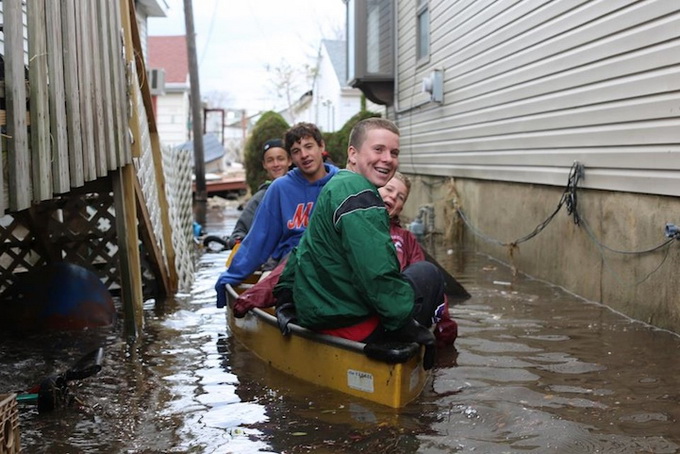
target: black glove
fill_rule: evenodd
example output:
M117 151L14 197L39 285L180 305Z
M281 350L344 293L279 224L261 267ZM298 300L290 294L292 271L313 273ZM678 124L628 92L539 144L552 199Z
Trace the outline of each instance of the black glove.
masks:
M404 326L390 333L390 336L396 340L406 342L415 342L426 347L423 360L423 366L426 371L433 367L436 353L436 339L432 331L419 323L414 319L410 319Z
M276 311L277 323L282 334L286 336L290 334L290 330L289 323L296 323L297 320L294 303L287 303L276 307Z
M292 291L289 289L282 289L276 293L276 311L277 323L282 334L286 336L290 334L289 322L296 323L297 320L294 302L292 298Z

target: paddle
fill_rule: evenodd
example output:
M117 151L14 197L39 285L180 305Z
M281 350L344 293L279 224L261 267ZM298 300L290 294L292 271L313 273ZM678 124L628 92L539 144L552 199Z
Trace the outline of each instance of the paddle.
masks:
M16 398L18 402L28 402L32 403L37 401L39 414L69 405L72 400L68 390L68 382L74 380L81 380L94 375L100 371L104 352L103 347L100 347L88 353L79 359L76 363L60 374L50 376L42 380L39 384L34 386L26 393L18 393Z
M434 257L433 257L423 248L426 260L438 267L444 277L445 283L445 294L455 301L463 301L469 299L471 296L463 286L444 268L440 265Z
M72 366L62 374L66 382L73 380L81 380L96 374L101 370L104 352L103 347L99 347L83 356L77 363Z

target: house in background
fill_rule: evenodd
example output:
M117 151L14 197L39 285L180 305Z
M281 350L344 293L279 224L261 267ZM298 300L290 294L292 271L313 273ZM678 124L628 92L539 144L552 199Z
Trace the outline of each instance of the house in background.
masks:
M218 108L204 107L204 127L207 134L211 132L218 136L224 148L225 152L224 162L225 170L229 171L234 162L243 162L243 151L248 133L253 126L251 117L246 116L246 109L230 108Z
M449 242L462 237L459 246L473 247L511 263L515 269L554 283L641 320L680 332L680 280L676 279L680 262L673 230L680 222L680 2L653 0L641 2L521 1L454 2L443 0L347 0L350 81L371 99L388 106L388 115L401 130L400 170L411 175L414 183L404 214L414 216L427 203L435 208L434 232Z
M147 69L156 117L156 123L161 143L170 146L177 146L191 139L190 107L190 84L186 36L148 36L148 52Z
M304 93L291 108L280 113L290 123L304 121L314 123L324 132L334 132L340 129L347 121L361 110L362 93L359 89L350 87L347 82L347 73L346 42L342 40L331 40L323 39L320 44L318 59L318 71L314 80L312 89ZM365 109L384 114L385 107L367 100Z
M160 18L163 17L167 17L168 6L165 0L135 0L135 13L138 32L140 37L140 41L142 49L142 54L145 60L148 61L148 19L152 17Z
M254 124L254 120L259 118L259 114L252 116L247 116L245 109L238 110L232 109L227 112L226 121L224 127L225 149L227 166L235 162L244 163L244 158L243 154L247 137Z

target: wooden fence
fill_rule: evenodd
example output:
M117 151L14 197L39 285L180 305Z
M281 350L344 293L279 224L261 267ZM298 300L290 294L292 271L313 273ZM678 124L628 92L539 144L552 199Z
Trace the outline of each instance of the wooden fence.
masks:
M186 284L194 268L185 264L178 268L176 249L185 262L194 245L186 236L173 231L191 232L191 216L186 213L170 213L170 206L191 213L191 207L176 200L186 200L184 185L176 179L167 180L153 113L134 10L134 0L30 0L2 0L4 71L0 78L0 125L2 129L2 158L0 164L0 220L0 292L12 285L17 273L25 272L53 261L65 260L95 270L109 288L120 290L126 317L126 327L135 332L140 329L143 293L168 294L177 290L179 279ZM168 201L166 194L172 194L175 200Z

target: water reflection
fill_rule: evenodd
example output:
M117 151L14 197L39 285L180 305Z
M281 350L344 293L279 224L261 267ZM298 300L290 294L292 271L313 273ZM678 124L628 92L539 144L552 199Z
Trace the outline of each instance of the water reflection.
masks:
M510 276L496 275L502 267L478 255L472 262L482 274L495 274L494 279L479 279L484 283L502 278L503 285L484 285L476 288L469 304L455 306L454 312L461 325L458 343L458 368L440 368L434 381L436 393L459 388L462 392L435 400L437 407L449 409L434 427L438 436L427 436L429 449L452 452L442 446L457 446L461 451L476 450L482 452L554 451L559 452L675 453L680 449L676 423L680 414L674 376L679 372L676 358L680 344L677 336L629 320L599 305L585 302L555 287L527 278L508 279L513 283L509 289L505 282Z
M213 284L226 259L226 253L203 254L197 267L195 283L190 294L145 304L145 334L136 346L123 342L121 329L54 336L0 338L0 391L22 389L45 376L64 369L92 346L105 345L105 366L98 375L75 384L74 391L87 406L39 416L33 407L22 405L20 419L24 453L154 453L161 452L226 453L286 452L297 453L354 453L374 451L395 453L514 452L555 452L680 453L680 392L678 388L680 339L675 335L632 321L596 304L586 302L556 287L525 277L514 277L511 269L485 256L468 252L439 250L434 254L472 294L472 298L451 308L460 325L455 348L439 351L437 367L424 394L415 402L399 412L301 382L269 368L234 341L227 328L224 311L215 308ZM228 231L238 213L232 210L208 212L208 233Z

